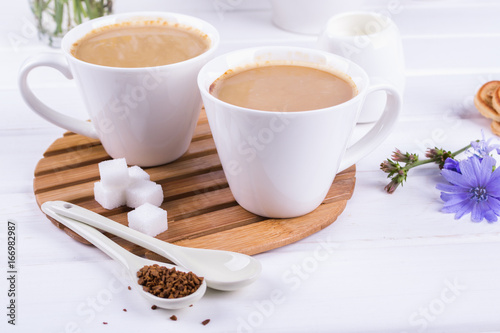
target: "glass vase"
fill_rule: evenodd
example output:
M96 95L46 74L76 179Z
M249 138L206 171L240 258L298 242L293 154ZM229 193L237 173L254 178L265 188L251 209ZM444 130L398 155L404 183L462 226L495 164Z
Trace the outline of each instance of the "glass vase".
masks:
M112 13L112 0L29 0L30 6L35 18L35 23L38 29L38 34L40 39L53 47L59 47L62 37L75 26L91 19L107 15Z

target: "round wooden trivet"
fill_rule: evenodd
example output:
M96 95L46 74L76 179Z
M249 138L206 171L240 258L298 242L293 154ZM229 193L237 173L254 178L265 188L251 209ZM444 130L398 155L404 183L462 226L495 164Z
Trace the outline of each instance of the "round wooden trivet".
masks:
M353 192L355 185L355 165L338 174L324 202L313 212L301 217L289 219L268 219L250 213L239 206L234 200L222 170L204 110L202 110L193 139L188 151L178 160L172 163L156 167L144 168L150 175L152 180L162 185L165 198L161 208L168 210L169 229L156 237L162 240L184 246L228 250L252 255L289 244L304 238L324 228L334 222L344 209ZM68 132L49 147L35 168L34 191L38 205L50 200L64 200L79 205L110 218L127 226L127 212L131 210L126 207L109 210L104 209L94 200L93 185L99 178L98 163L109 158L99 141ZM133 253L153 258L155 255L136 245L128 242L113 235L107 234L112 239ZM51 218L54 224L65 231L72 237L87 244L85 240Z

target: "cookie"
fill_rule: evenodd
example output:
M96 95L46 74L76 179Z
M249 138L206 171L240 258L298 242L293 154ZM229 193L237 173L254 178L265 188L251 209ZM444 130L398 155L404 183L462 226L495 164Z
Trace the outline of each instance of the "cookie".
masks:
M500 87L493 92L492 99L492 106L495 110L496 112L500 114Z
M496 121L492 121L491 125L491 129L493 133L494 134L498 136L500 136L500 122Z
M493 96L500 86L500 81L491 81L486 83L481 87L477 93L474 98L474 103L479 112L484 116L495 121L500 121L500 111L495 110L493 106Z

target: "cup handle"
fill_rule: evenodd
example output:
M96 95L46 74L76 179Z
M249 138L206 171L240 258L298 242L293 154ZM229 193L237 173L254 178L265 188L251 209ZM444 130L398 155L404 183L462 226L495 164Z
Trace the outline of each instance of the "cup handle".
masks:
M367 92L367 95L377 91L384 90L387 95L387 101L384 111L379 119L375 124L372 129L355 143L347 149L341 162L338 172L343 171L357 162L380 145L391 132L397 120L401 110L402 102L401 96L394 86L386 84L379 84L370 87Z
M34 95L27 82L28 75L33 68L44 66L51 67L59 71L68 79L74 79L67 62L63 55L55 53L43 53L26 60L23 64L20 69L18 82L21 94L25 102L29 105L31 109L43 118L56 125L70 131L95 139L99 139L95 128L91 123L68 116L54 110L43 103Z

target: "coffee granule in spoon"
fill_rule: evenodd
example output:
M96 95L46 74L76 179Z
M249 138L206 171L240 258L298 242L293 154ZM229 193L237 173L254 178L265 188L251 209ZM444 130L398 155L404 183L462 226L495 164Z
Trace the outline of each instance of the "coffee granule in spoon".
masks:
M150 266L146 265L137 272L138 284L143 285L143 290L161 298L179 298L187 296L195 292L203 282L203 277L199 277L191 272L186 273L182 271L178 271L175 267L169 269L169 268L155 264Z

